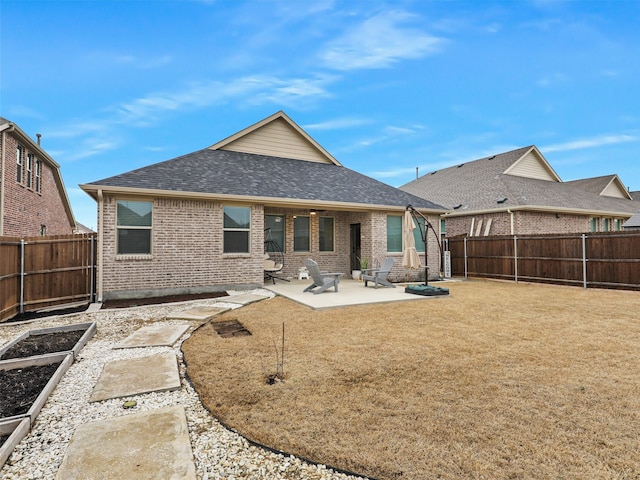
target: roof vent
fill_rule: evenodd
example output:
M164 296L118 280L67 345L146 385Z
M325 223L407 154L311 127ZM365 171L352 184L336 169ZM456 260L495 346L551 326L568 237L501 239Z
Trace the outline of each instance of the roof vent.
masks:
M465 165L463 164L465 163L458 165L457 168L459 168Z
M463 206L462 205L462 204L458 204L454 206L453 209L458 209Z
M507 201L507 197L498 197L500 198L496 198L498 199L496 200L498 204L502 204L506 202Z
M430 175L434 175L438 172L436 171L434 171L430 173Z
M489 160L493 160L496 156L497 155L492 155L492 156L487 159Z

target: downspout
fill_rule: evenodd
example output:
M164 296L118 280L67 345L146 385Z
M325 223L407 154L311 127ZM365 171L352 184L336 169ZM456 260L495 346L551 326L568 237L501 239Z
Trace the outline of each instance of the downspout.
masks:
M507 213L511 214L510 215L510 234L512 235L516 234L514 232L514 212L511 211L511 209L507 209Z
M2 149L0 154L1 156L0 179L0 235L4 235L4 208L5 188L5 184L7 180L5 177L6 171L6 130L13 131L14 128L12 124L9 128L2 131Z
M104 202L102 189L99 189L97 193L98 201L98 223L97 227L98 233L98 245L97 249L98 253L97 270L97 302L102 304L103 298L103 271L104 267L103 240L103 218L104 208L103 206Z

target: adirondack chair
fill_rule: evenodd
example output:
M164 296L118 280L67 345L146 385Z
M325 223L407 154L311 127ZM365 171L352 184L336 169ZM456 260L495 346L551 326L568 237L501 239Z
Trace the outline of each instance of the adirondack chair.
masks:
M304 263L313 281L311 285L304 289L304 293L310 291L315 294L321 293L329 288L334 287L336 292L338 292L339 276L340 278L341 273L324 273L320 272L318 265L313 259L306 259Z
M394 265L395 261L393 257L386 257L380 267L376 269L368 269L363 271L362 277L364 281L364 286L367 287L368 282L371 281L375 283L375 288L377 289L379 285L395 288L395 285L388 281L387 278L390 272Z

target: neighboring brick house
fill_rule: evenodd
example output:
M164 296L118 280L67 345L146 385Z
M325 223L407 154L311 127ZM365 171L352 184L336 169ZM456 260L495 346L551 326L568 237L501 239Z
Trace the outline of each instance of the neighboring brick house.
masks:
M441 228L448 237L463 235L471 236L580 233L598 231L612 231L621 230L622 224L640 209L640 203L634 200L616 175L569 182L563 182L536 147L529 146L428 173L400 187L404 191L430 200L444 206L448 211L443 215Z
M437 227L442 207L360 174L343 166L283 112L277 113L205 149L99 181L80 186L98 202L98 230L99 246L98 295L100 300L152 295L217 291L235 287L253 287L263 283L265 229L270 229L271 238L283 246L285 261L282 276L294 278L306 258L314 258L323 270L348 274L359 257L366 257L374 264L390 254L397 259L391 276L396 279L417 278L419 271L404 270L402 266L402 217L409 203L425 215ZM431 237L427 246L431 271L437 271L439 257L436 236Z
M68 197L62 179L59 166L45 151L14 123L0 116L0 235L22 237L44 235L61 235L74 233L76 225Z

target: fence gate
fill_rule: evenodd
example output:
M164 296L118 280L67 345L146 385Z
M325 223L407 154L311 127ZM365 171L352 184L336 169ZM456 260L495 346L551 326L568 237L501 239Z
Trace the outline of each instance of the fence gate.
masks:
M21 313L40 310L49 307L83 302L90 303L94 301L95 292L96 250L97 244L95 234L19 238L11 237L0 237L0 322L5 321Z

